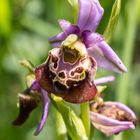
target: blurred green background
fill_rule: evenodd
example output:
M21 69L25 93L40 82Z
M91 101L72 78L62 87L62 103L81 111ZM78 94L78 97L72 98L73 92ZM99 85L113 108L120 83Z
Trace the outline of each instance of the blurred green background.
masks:
M56 119L55 116L56 112L53 106L51 106L49 116L45 127L39 136L35 137L33 133L38 123L41 116L41 107L40 107L32 113L30 117L24 125L20 127L15 127L10 124L16 117L18 112L16 104L17 102L17 93L21 91L26 88L25 77L28 72L20 66L19 61L24 59L28 59L36 66L45 61L47 57L48 51L52 48L48 43L48 38L57 33L61 31L56 20L64 18L74 23L74 11L69 4L67 0L0 0L0 140L47 140L56 140L56 128L55 124ZM105 92L107 93L105 97L106 100L117 100L122 102L126 104L135 111L136 114L139 120L140 118L140 49L140 4L139 0L123 0L122 5L121 12L117 26L112 38L111 45L116 52L127 66L128 68L128 73L123 75L115 74L109 71L101 70L99 68L97 78L106 75L112 75L112 74L116 76L116 81L110 84L108 84L108 88ZM98 29L96 30L100 33L103 34L108 22L114 0L100 0L101 4L105 8L105 13ZM139 123L134 131L130 130L122 134L126 138L122 140L140 140L140 127ZM121 135L111 137L107 138L104 135L97 131L95 138L96 140L100 140L104 139L109 140L120 140Z

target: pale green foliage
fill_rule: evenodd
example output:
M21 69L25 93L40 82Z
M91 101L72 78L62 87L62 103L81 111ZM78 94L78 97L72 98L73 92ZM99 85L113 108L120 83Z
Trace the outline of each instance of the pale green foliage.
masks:
M51 95L52 102L56 107L57 109L61 114L66 126L68 133L73 140L88 140L88 138L87 138L84 126L81 120L68 105L63 101L61 97L58 97L52 94Z
M106 40L106 42L110 42L112 38L113 34L117 24L120 13L121 5L121 0L115 0L112 10L108 25L107 26L104 33L104 36Z
M79 0L68 0L68 1L75 10L78 11L79 6L78 1Z

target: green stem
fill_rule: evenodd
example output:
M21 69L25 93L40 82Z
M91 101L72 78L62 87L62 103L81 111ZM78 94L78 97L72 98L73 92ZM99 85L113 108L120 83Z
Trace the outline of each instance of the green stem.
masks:
M93 125L91 125L90 138L90 140L95 140L95 134L94 136L95 130L95 129Z
M89 140L90 140L90 120L89 107L89 102L87 102L82 104L81 105L81 118L84 125L85 129L88 139Z
M127 99L129 88L131 74L132 62L134 47L134 42L136 31L138 16L138 11L140 3L140 1L138 0L129 1L129 2L127 6L128 10L127 15L128 15L128 19L126 27L126 31L124 43L123 60L126 65L128 69L128 73L124 75L121 75L119 81L118 80L117 96L117 100L123 103L127 104ZM123 135L119 135L115 137L114 136L114 140L121 140L126 138L123 138Z

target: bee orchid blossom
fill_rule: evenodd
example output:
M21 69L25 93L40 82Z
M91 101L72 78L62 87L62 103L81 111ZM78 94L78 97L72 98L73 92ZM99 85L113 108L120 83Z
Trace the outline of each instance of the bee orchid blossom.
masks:
M61 46L62 47L52 49L49 53L46 62L37 67L34 71L35 79L34 81L29 88L28 88L23 92L19 94L19 114L17 118L13 123L15 125L20 125L24 123L27 119L28 118L30 113L38 106L39 102L43 102L43 113L42 118L38 127L34 135L38 135L43 128L44 125L46 121L48 114L50 100L48 96L48 93L52 93L63 98L66 101L73 103L81 103L92 100L93 98L96 94L97 90L93 80L95 75L97 66L95 61L94 58L90 57L84 44L83 44L76 39L78 39L76 35L71 35L64 40Z
M96 68L97 68L95 60L91 57L89 56L86 48L85 45L78 41L78 37L77 36L72 34L67 37L63 42L61 46L62 47L52 49L49 53L47 61L43 64L36 68L35 72L36 78L36 79L41 87L45 89L48 93L53 93L56 95L60 96L66 101L73 103L80 103L88 101L93 99L93 98L96 93L96 87L94 83L94 77L96 72Z
M79 37L79 41L80 41L85 45L90 56L95 58L94 59L96 60L97 64L97 66L103 68L114 71L120 73L125 72L128 70L116 54L112 49L105 41L104 37L101 35L95 32L98 26L103 15L104 11L100 4L98 0L79 0L80 7L79 10L78 20L76 25L74 25L69 22L65 20L60 20L58 21L61 28L63 32L60 33L55 36L51 37L49 40L50 44L55 47L60 47L62 42L71 34L75 34Z
M97 92L96 84L102 83L101 79L94 83L94 78L98 66L104 68L118 72L126 72L127 70L126 68L119 58L106 42L102 35L95 33L95 31L102 17L104 11L100 4L98 0L79 0L79 14L78 18L77 25L73 25L69 22L65 20L59 20L59 23L63 31L57 35L49 39L49 43L56 48L50 50L46 62L34 69L35 79L31 86L19 95L19 114L17 118L13 123L15 125L20 125L24 123L27 119L29 115L38 105L41 101L43 104L43 113L42 118L38 127L35 133L36 136L42 130L48 115L50 100L47 95L51 93L60 96L66 101L73 103L82 103L93 99ZM111 81L110 77L107 81Z

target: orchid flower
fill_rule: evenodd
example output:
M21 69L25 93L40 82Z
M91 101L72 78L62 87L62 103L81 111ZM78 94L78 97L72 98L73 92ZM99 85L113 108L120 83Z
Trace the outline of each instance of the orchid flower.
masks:
M100 21L103 14L103 9L98 1L99 0L79 0L80 7L77 25L73 25L69 22L64 20L60 20L59 23L63 31L57 35L49 39L51 45L56 47L49 52L48 58L45 63L36 68L35 72L36 78L40 86L44 89L49 93L53 93L61 97L65 100L69 102L76 103L80 103L92 100L97 91L94 82L94 77L98 66L113 70L117 72L122 72L126 71L126 68L118 57L115 53L107 44L102 36L95 32L96 29Z
M59 20L59 23L63 31L57 35L49 39L49 43L56 48L50 50L46 62L34 69L35 80L26 90L19 95L19 114L17 118L13 123L15 125L20 125L24 123L27 119L32 110L38 106L39 102L43 102L43 113L42 118L38 127L35 133L36 136L42 130L48 115L50 101L47 95L52 93L58 96L60 96L66 101L73 103L82 103L93 99L97 92L96 84L98 85L104 79L100 80L94 82L94 78L98 66L104 68L118 72L126 72L127 70L126 68L119 58L106 42L102 35L95 33L95 31L102 17L103 13L103 9L98 1L99 0L79 0L80 7L77 25L73 25L69 22L64 20ZM107 81L112 81L113 79L108 78Z
M54 36L49 39L50 44L55 47L60 47L62 43L69 35L74 34L78 36L80 42L84 44L85 45L89 55L95 59L97 63L97 66L120 73L122 72L126 72L128 70L116 54L112 49L105 41L104 37L101 35L95 32L98 26L103 15L104 11L100 4L98 0L79 0L80 7L79 10L78 20L76 25L74 25L69 22L65 20L60 20L58 21L60 26L62 30L63 31L55 36Z
M37 107L38 103L42 101L43 103L43 114L39 126L36 131L35 134L36 136L41 131L44 125L48 115L49 105L50 101L48 97L48 93L52 93L58 96L60 96L66 101L73 103L81 103L92 100L93 98L96 94L97 90L93 80L96 72L96 68L97 68L95 60L89 56L87 51L85 45L78 41L78 40L77 36L73 35L68 36L63 42L61 47L52 49L49 53L46 62L34 69L35 80L32 83L30 87L26 89L23 93L19 94L19 114L17 118L13 123L15 125L20 125L24 123L27 119L28 118L30 113ZM29 64L27 66L31 67L29 65Z
M115 102L103 102L102 104L98 105L96 103L92 103L91 106L90 117L91 121L95 128L96 128L105 134L105 135L110 136L114 134L117 134L125 130L130 129L134 129L137 121L137 119L133 111L125 105L121 103Z
M63 42L61 46L62 47L52 49L49 53L48 58L46 62L35 69L36 80L38 81L39 85L49 93L52 93L56 95L60 96L66 101L73 103L80 103L92 100L96 93L97 92L96 87L94 83L94 78L96 71L96 67L97 69L96 63L94 59L88 55L88 53L84 44L78 41L78 39L76 35L69 35Z

